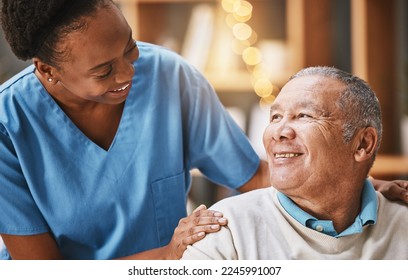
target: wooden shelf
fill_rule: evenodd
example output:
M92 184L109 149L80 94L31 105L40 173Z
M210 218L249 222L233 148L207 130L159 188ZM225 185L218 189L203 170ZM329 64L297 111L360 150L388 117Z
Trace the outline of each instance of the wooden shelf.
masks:
M378 154L375 162L370 172L370 173L374 178L385 177L389 178L390 177L398 178L403 177L408 177L408 156L396 155L392 155Z
M206 2L216 2L219 0L126 0L124 1L129 1L143 3L151 4L160 3L189 3Z

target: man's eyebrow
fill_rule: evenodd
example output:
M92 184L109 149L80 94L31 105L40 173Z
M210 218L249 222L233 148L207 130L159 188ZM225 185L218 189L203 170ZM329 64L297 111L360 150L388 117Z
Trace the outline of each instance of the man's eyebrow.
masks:
M299 103L301 107L311 108L313 110L317 112L323 112L323 109L317 104L313 102L309 101L303 101Z
M315 103L310 101L301 101L296 104L296 106L298 106L302 108L307 108L312 110L321 115L326 115L327 113L322 107ZM281 106L278 104L272 104L270 108L270 113L272 113L274 111L281 110Z
M281 107L278 105L274 104L273 103L270 107L269 113L271 114L272 112L277 110Z
M113 63L114 59L107 61L102 63L95 66L88 70L90 71L87 72L92 72L98 70L100 68L102 68L107 66ZM130 33L129 39L126 45L126 47L128 46L130 42L133 42L133 36L132 31L128 32Z

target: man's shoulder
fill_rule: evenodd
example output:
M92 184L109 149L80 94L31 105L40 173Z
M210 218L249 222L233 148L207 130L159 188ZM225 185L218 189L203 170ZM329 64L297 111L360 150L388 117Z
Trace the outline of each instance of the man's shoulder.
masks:
M382 223L382 221L388 221L385 223L391 223L391 221L397 221L398 225L402 228L408 229L408 204L404 203L400 201L392 201L388 199L380 192L376 192L378 199L378 208L377 215L378 213L377 223Z
M405 203L401 201L393 201L388 199L381 193L377 191L376 192L379 203L379 211L384 211L399 212L403 212L407 217L408 220L408 215L406 215L406 211L408 210L408 204Z
M221 212L225 211L230 212L234 212L240 210L248 209L255 205L261 206L266 203L270 203L277 191L272 187L268 187L254 190L244 193L225 198L219 201L210 207L211 209L216 210Z

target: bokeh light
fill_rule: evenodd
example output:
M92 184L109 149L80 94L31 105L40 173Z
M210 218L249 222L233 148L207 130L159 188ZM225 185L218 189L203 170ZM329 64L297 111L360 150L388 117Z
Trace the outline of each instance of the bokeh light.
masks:
M249 47L245 49L242 54L242 57L244 61L247 65L256 65L260 63L262 59L262 55L259 49L255 47Z
M262 110L269 112L272 104L276 98L276 94L274 95L272 94L268 96L260 99L259 104Z
M273 86L269 79L264 78L260 78L255 81L254 86L255 93L259 96L263 98L269 97L273 92Z
M250 20L252 16L252 11L253 9L252 4L246 1L235 1L233 5L233 15L235 19L239 22L246 22Z
M233 28L233 27L237 22L237 21L232 14L228 14L226 17L225 21L227 25L229 28Z
M246 40L250 38L252 33L252 29L248 24L244 23L236 23L233 27L232 29L234 37L240 40Z
M240 2L240 0L222 0L221 3L223 9L228 13L233 13L234 11L234 5L236 2Z
M256 32L252 29L249 22L253 15L253 6L249 1L241 0L222 0L221 3L222 7L227 13L225 20L227 26L231 28L234 38L231 43L231 48L234 53L241 56L245 64L248 71L251 75L251 80L254 91L260 98L259 104L264 109L269 108L279 91L279 89L270 81L268 72L262 60L262 54L259 48L256 47L258 36Z

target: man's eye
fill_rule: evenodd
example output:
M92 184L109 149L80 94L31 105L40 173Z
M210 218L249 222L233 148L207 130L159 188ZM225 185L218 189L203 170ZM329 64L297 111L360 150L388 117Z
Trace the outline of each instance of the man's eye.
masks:
M270 118L270 122L273 122L279 120L281 117L281 115L277 114L272 114Z
M313 116L304 113L300 113L298 116L298 118L310 118Z

